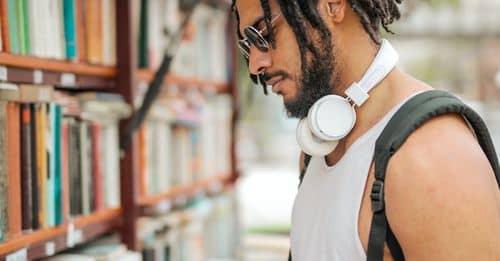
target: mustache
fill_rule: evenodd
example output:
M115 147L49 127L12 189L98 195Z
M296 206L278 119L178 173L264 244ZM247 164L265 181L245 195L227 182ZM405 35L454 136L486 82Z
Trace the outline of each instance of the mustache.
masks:
M286 72L282 70L277 71L272 73L265 73L260 75L262 81L266 82L275 77L280 76L283 78L281 79L291 78L289 74Z

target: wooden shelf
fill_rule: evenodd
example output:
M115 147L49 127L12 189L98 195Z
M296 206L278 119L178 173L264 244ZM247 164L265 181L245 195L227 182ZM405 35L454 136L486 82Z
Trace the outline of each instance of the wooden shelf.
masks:
M4 257L11 253L23 248L27 248L29 260L44 257L46 256L45 246L47 242L52 242L55 248L55 252L58 252L68 248L66 240L69 228L69 224L63 224L63 225L56 227L44 229L25 234L20 236L0 243L0 257ZM122 214L122 209L119 208L115 209L104 210L85 216L77 217L72 220L74 231L80 231L82 237L75 241L76 244L85 242L99 235L106 233L119 226Z
M29 56L14 55L7 53L0 53L0 65L3 65L28 69L37 69L56 72L64 72L77 74L84 75L88 75L107 78L114 78L116 74L116 68L111 66L93 65L80 63L70 62L62 60L58 60L41 58Z
M224 82L205 81L195 77L183 77L171 75L167 75L165 82L167 84L176 85L180 87L187 87L203 89L211 89L215 91L220 93L224 93L229 92L229 84ZM137 79L150 83L152 81L154 76L154 72L150 70L145 69L143 70L138 70L137 75Z
M78 89L112 89L115 84L116 68L109 66L92 65L72 62L26 56L13 55L6 53L0 53L0 66L3 67L0 80L21 84L44 84L53 85L61 88ZM36 72L40 77L37 79Z
M199 192L204 191L210 190L212 186L223 185L231 180L231 175L218 175L213 177L198 181L191 185L183 186L178 186L173 188L169 191L165 193L160 194L151 196L146 196L139 199L139 205L143 207L152 206L159 203L163 201L170 200L174 199L178 197L190 197Z

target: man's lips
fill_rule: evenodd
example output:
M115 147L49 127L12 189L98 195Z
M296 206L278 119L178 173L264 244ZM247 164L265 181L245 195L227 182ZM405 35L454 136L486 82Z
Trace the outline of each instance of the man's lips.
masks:
M277 93L278 89L277 89L280 84L284 79L282 76L276 76L278 77L273 77L273 78L266 82L266 84L272 86L272 91L275 93Z

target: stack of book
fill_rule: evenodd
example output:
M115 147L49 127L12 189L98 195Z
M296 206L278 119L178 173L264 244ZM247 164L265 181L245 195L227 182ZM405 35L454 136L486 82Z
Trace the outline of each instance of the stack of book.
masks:
M230 158L230 145L231 97L224 95L200 96L196 100L170 98L162 99L154 105L145 123L139 132L139 143L140 193L144 196L154 195L167 192L168 190L178 186L186 186L198 181L205 180L214 176L229 175L231 171Z
M116 65L116 9L114 0L1 0L1 51L17 55L23 55L62 60L68 60L106 65Z
M240 231L239 225L237 219L237 212L234 191L229 190L215 197L211 198L203 196L193 199L184 206L177 206L177 209L165 215L159 215L152 217L142 217L139 221L139 236L144 245L143 254L143 260L234 260L238 255L240 244L238 239Z
M141 253L127 250L126 246L120 243L120 238L116 235L110 235L95 240L78 247L45 259L43 260L52 261L101 261L142 261Z
M130 109L118 95L91 93L84 93L73 96L55 91L52 86L0 83L0 197L2 232L3 239L15 237L24 231L36 230L61 225L72 217L87 214L100 210L119 207L120 203L119 174L118 120L130 114Z
M199 4L192 15L191 28L197 28L193 30L187 30L189 35L181 45L172 64L172 73L179 76L194 77L209 81L228 82L228 57L227 52L228 48L226 30L228 15L226 11L203 4ZM148 69L156 69L160 65L165 49L172 37L179 29L181 16L179 0L142 0L140 8L137 40L139 49L139 68Z

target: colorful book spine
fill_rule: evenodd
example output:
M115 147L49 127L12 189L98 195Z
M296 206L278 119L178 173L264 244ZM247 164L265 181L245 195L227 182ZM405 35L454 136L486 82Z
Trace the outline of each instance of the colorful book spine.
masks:
M20 151L21 147L20 112L20 107L18 103L14 102L8 102L7 107L7 148L8 152L7 156L8 162L8 179L9 185L8 189L9 197L9 236L14 237L18 236L22 230L22 221L21 188L21 155Z
M28 23L27 8L28 8L27 4L27 0L19 0L17 1L18 21L19 37L20 53L23 55L27 55L31 54L30 47L29 32Z
M39 104L31 104L30 107L30 139L31 149L30 153L31 159L31 183L32 209L31 209L33 217L32 218L32 229L39 229L41 225L39 217L40 204L39 199L39 193L38 160L38 146L37 140L39 139L37 136L37 118L36 113L39 109Z
M33 211L32 198L33 200L32 191L32 162L31 131L31 119L30 104L21 104L21 156L22 160L21 171L21 189L22 193L21 197L22 215L22 230L30 230L33 226Z
M38 200L39 204L38 217L41 228L47 228L47 179L48 175L47 166L46 134L47 130L47 109L46 104L42 104L38 104L35 121L36 121L36 138L37 148L36 152L37 156L37 160L36 164L37 168L38 184L37 182L38 190Z
M64 0L63 3L64 25L64 31L66 46L66 58L70 60L74 60L78 58L77 46L76 23L75 18L76 20L75 11L75 0Z
M7 101L0 101L0 228L1 240L5 239L8 232L8 225L9 215L8 207L9 209L8 194L8 180L7 157L8 152L6 135L7 121Z
M52 114L52 122L53 126L52 131L53 156L52 158L54 162L53 168L54 184L54 204L55 202L54 211L54 224L59 225L63 223L64 216L63 212L62 185L62 167L63 161L61 155L61 146L62 142L61 127L62 113L61 106L56 104L52 104L51 110Z
M18 10L17 0L8 0L7 6L8 8L8 13L10 40L11 53L14 54L20 54L21 48L20 44L19 27L18 13L17 8Z

